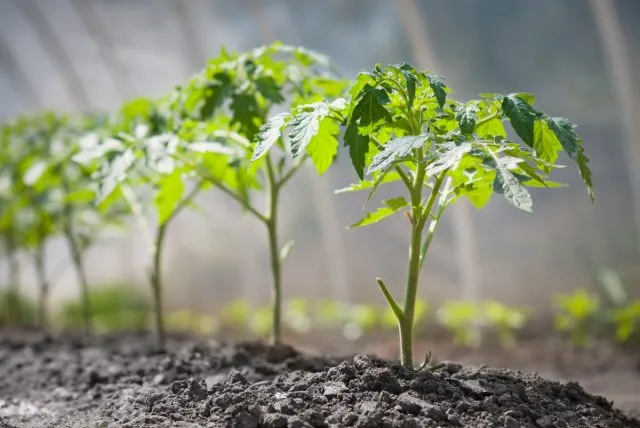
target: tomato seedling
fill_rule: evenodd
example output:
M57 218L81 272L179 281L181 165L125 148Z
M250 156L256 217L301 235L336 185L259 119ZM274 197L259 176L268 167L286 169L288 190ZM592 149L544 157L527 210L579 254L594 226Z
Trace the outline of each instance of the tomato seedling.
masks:
M93 132L86 134L80 144L81 150L72 158L77 162L91 169L94 182L93 188L98 206L107 207L124 202L134 215L145 238L150 259L149 280L151 286L154 306L154 321L160 348L165 346L165 331L163 319L162 292L162 252L168 227L172 220L188 206L192 204L202 187L203 182L195 177L191 167L180 162L178 155L183 153L177 136L170 132L169 117L164 101L155 102L141 97L125 103L107 125ZM151 201L156 210L157 226L153 233L146 219L145 208ZM188 191L186 181L195 178L192 188Z
M336 156L338 127L333 123L324 127L323 139L310 140L310 134L295 132L321 120L330 113L324 102L314 105L308 104L293 115L281 112L268 121L269 114L281 106L295 106L320 99L341 95L345 83L332 75L328 58L305 49L275 43L240 54L223 52L219 57L211 60L206 68L174 93L172 105L175 120L181 124L179 132L187 148L199 140L215 138L219 149L193 154L185 158L201 177L237 201L245 211L251 214L266 227L272 275L272 295L273 307L271 319L272 339L275 344L281 343L282 305L282 265L292 245L291 241L280 248L278 233L279 201L284 188L309 157L320 174L328 169ZM263 190L267 204L263 211L252 202L252 192ZM283 136L280 130L290 123L295 129L290 135ZM299 154L296 163L288 162L287 152ZM206 123L216 119L219 124L206 131Z
M84 328L87 333L91 330L91 310L88 298L88 286L84 261L84 254L107 224L115 222L120 213L112 211L99 211L85 205L87 200L82 198L83 192L90 183L90 175L82 168L68 161L77 148L76 141L84 130L96 126L98 118L90 117L73 118L49 112L43 112L36 115L22 116L6 124L2 144L2 174L5 184L0 192L3 198L2 230L9 252L13 255L18 249L25 249L32 253L39 287L38 322L43 327L47 322L47 303L51 281L46 272L45 245L53 236L62 235L68 244L81 290ZM18 275L13 267L11 277Z
M413 367L412 340L418 284L422 267L443 213L461 196L465 196L478 208L482 208L494 193L502 194L509 203L524 211L532 212L532 199L527 187L560 187L546 177L555 167L559 152L564 151L575 161L590 196L594 197L588 160L572 123L563 118L551 117L534 108L534 95L517 92L509 95L483 94L480 99L463 103L448 99L449 89L441 78L406 64L383 67L376 66L372 72L360 73L350 86L348 102L320 102L295 107L297 112L306 112L307 121L297 120L289 123L296 135L305 135L304 141L323 145L327 134L333 135L336 125L345 125L343 139L360 182L342 191L368 190L370 200L380 185L391 182L401 182L406 194L383 201L382 206L351 226L360 227L372 224L401 211L406 213L410 230L409 263L404 303L401 307L381 278L376 281L398 321L402 365ZM522 142L510 140L504 124L506 120ZM294 150L293 158L300 158L301 150ZM281 123L276 115L271 123ZM332 138L328 146L333 147L334 143Z

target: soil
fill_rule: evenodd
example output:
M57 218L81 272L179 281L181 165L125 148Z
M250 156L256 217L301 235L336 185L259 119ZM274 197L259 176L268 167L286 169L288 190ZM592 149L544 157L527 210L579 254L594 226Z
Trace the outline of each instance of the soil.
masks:
M527 427L549 428L564 427L640 428L640 421L618 410L607 399L587 393L575 382L562 383L519 371L443 362L440 368L430 371L408 370L393 362L362 354L340 358L330 358L301 352L290 346L272 347L256 341L228 344L173 337L164 352L155 351L151 337L140 335L103 336L88 340L67 335L58 337L41 334L0 334L0 428L29 427L190 427L273 427L504 427L508 428Z

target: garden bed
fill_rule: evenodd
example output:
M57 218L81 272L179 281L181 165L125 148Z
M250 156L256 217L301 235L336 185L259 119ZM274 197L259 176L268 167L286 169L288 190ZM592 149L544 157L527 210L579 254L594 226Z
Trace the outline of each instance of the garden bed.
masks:
M634 409L626 409L626 415L604 398L591 395L576 383L560 383L518 371L449 363L431 372L409 371L398 365L370 356L335 358L316 356L287 347L273 348L257 342L244 342L231 345L172 337L165 352L154 351L153 338L141 335L115 335L86 340L67 335L58 337L34 333L0 333L0 427L328 427L332 426L391 427L640 427L640 421L631 417ZM622 355L619 360L608 360L601 370L628 369L622 363L627 357ZM361 350L377 350L381 356L391 347L372 342L359 345ZM434 348L436 357L451 354L451 350ZM542 362L540 354L529 353L531 358ZM593 372L593 366L586 364L585 369ZM574 361L573 367L580 368L579 361ZM482 349L475 354L487 356ZM460 361L469 360L460 353Z

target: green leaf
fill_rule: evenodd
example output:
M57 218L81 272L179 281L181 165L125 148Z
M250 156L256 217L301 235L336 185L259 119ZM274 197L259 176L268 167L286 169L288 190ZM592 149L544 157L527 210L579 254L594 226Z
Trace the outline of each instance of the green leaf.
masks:
M589 160L583 152L581 151L578 155L577 161L580 174L587 188L587 191L592 201L596 200L595 199L595 195L592 180L592 174L590 169L588 165Z
M211 153L222 154L232 156L240 156L243 152L236 147L229 146L216 142L196 142L188 144L187 149L192 152L201 153Z
M280 113L271 118L270 120L261 127L257 137L258 142L255 146L251 161L255 161L263 157L281 136L282 130L290 117L290 113Z
M209 119L214 115L214 111L222 105L232 88L232 81L230 76L226 73L217 73L213 76L213 80L207 83L201 94L202 96L199 114L199 120L205 120ZM193 95L200 95L196 93Z
M493 192L493 184L495 180L496 173L493 169L489 169L484 166L480 158L472 156L465 156L460 162L457 168L450 171L449 175L452 177L454 190L457 195L466 197L477 209L481 209L487 204L491 197Z
M527 187L538 188L565 188L569 186L566 184L553 181L546 180L542 183L534 179L528 179L528 177L524 177L526 178L520 183ZM518 178L517 174L513 174Z
M550 129L554 132L564 151L568 154L570 158L577 162L579 171L592 201L595 199L592 180L592 174L588 164L589 160L586 156L574 129L576 127L569 120L559 117L548 117L547 122Z
M349 152L351 161L358 176L361 180L364 178L364 170L367 153L369 152L369 144L370 140L369 136L361 135L358 129L357 123L352 121L347 127L344 136L345 145L349 147Z
M514 94L512 94L523 100L532 107L535 104L536 100L535 94L523 92L519 92Z
M527 212L532 212L533 202L531 196L527 190L505 166L497 159L497 164L495 181L495 185L510 203L516 207Z
M460 130L463 134L468 135L472 134L476 125L477 115L478 109L477 105L475 103L459 108L456 112L455 119L459 122Z
M395 162L403 159L412 153L414 149L421 148L430 135L427 134L416 136L408 136L391 139L383 148L382 152L378 153L372 160L367 171L368 175L376 171L389 167Z
M251 140L259 131L259 125L261 121L261 110L254 96L242 93L233 94L229 107L233 113L231 124L239 123L242 127L246 136Z
M359 130L364 136L374 132L382 126L392 121L391 115L384 106L390 102L389 96L385 90L381 88L376 88L369 84L367 84L360 93L360 99L356 105L351 115L350 121L357 120Z
M303 107L303 111L292 117L289 123L291 130L289 134L291 148L291 152L294 158L305 151L306 147L319 132L320 124L320 120L324 118L329 112L328 106L324 103L316 103Z
M360 181L359 183L353 184L347 187L336 190L333 192L336 194L346 193L351 192L355 192L372 189L375 185L378 180L377 177L375 181L365 180ZM384 177L379 184L381 184L398 181L401 179L400 175L396 172L392 170L387 173L379 175Z
M557 159L560 151L562 147L555 133L551 130L546 121L540 120L536 120L534 124L534 143L533 147L538 157L546 161L550 164L553 165ZM544 169L545 173L549 173L552 168L551 166L545 166Z
M563 150L568 154L571 159L576 160L580 152L581 147L578 143L578 138L574 130L574 126L568 119L560 117L548 117L546 122L550 130L554 133L562 147Z
M394 214L400 210L408 206L410 204L402 197L395 198L383 201L384 208L383 206L374 212L367 213L365 217L359 221L351 225L349 228L363 227L369 225L376 223L385 218Z
M118 185L120 183L126 179L128 172L133 165L135 160L135 155L132 150L128 149L115 156L108 164L102 166L107 170L105 174L98 183L98 204L110 195L111 195Z
M267 99L273 103L278 104L282 103L285 101L281 93L281 89L280 87L273 77L264 75L255 80L255 84L258 91L263 97Z
M488 120L477 125L475 129L476 134L481 138L491 139L497 136L500 136L506 138L507 134L503 123L501 119L496 117Z
M49 166L43 161L39 161L32 165L24 174L23 179L24 183L28 186L34 185L43 175L47 170Z
M463 159L464 155L470 152L474 147L473 143L469 142L465 142L459 145L452 143L445 145L446 151L439 153L436 159L430 164L428 166L426 171L428 176L434 176L439 174L446 170L457 168L459 162Z
M338 125L330 118L325 118L319 122L318 132L311 140L307 146L306 150L310 157L319 175L323 175L333 163L338 152L339 143L338 139L339 129Z
M408 69L401 67L401 72L405 78L407 90L408 100L408 108L411 109L415 98L416 86L418 82L417 78L411 73L411 69Z
M446 100L446 86L441 78L437 76L433 75L426 75L427 78L436 98L441 109L444 107Z
M159 224L163 224L171 218L183 195L185 188L181 172L176 170L172 174L162 177L158 184L158 188L154 197L154 203L157 209Z
M534 109L523 99L518 96L518 94L510 94L504 97L502 105L503 112L509 119L515 131L525 143L531 147L534 145L534 121L537 115Z

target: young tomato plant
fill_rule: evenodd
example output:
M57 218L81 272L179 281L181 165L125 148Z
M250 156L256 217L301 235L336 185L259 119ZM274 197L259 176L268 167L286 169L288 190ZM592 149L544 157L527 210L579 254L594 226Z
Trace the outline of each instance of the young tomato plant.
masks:
M176 121L181 124L179 132L186 148L203 140L220 148L191 154L186 160L192 164L201 177L237 201L245 211L253 215L264 225L267 232L272 276L272 294L273 308L271 320L272 339L275 344L281 343L282 305L282 265L291 247L291 242L280 247L278 228L279 201L284 188L309 157L321 175L327 170L334 160L338 145L338 126L333 121L325 121L320 136L307 132L297 132L317 125L330 115L330 108L323 102L307 104L293 114L281 113L267 121L270 114L281 106L294 106L340 95L345 83L331 76L329 61L323 56L304 49L275 43L240 54L230 54L223 51L219 57L211 60L206 68L183 87L176 89L172 103ZM252 192L261 190L265 192L266 206L263 211L252 202ZM288 124L293 126L292 132L284 137L280 132ZM294 163L288 162L287 151L299 155ZM218 126L206 126L213 119L217 119ZM229 111L225 125L222 118Z
M33 256L39 288L38 318L41 326L47 323L47 303L51 281L46 271L45 247L49 239L57 235L63 235L69 246L81 289L84 328L87 333L91 330L91 309L87 298L88 288L84 263L84 254L110 220L111 212L98 212L86 206L86 200L78 200L77 196L89 182L89 177L82 168L68 162L76 147L76 139L84 129L95 125L92 120L68 117L50 112L43 112L36 115L23 116L11 122L7 141L3 141L3 177L9 179L11 196L3 218L3 230L12 253L18 248L28 250ZM7 187L2 192L5 196Z
M397 212L406 211L410 230L408 272L403 306L397 303L382 279L376 281L398 320L402 365L413 366L412 337L420 271L444 211L461 196L465 196L478 208L482 208L494 193L502 194L509 203L524 211L532 212L532 198L526 187L558 187L557 183L549 182L546 177L553 169L560 152L564 150L578 165L580 173L592 199L593 192L588 161L572 124L567 119L549 116L535 109L533 94L518 93L506 95L484 94L480 99L463 103L447 99L450 90L439 77L404 64L382 68L377 65L372 72L359 74L349 89L350 100L340 109L340 102L324 103L322 111L331 111L326 122L309 121L308 125L295 122L297 134L309 136L317 135L337 124L346 126L343 138L360 182L346 190L369 190L369 201L381 184L396 181L403 185L405 194L382 202L383 206L351 226L358 227L373 224ZM509 140L504 124L508 121L521 142ZM297 107L298 111L319 110L311 105ZM297 150L293 157L300 158Z
M180 149L177 136L167 131L167 114L161 102L156 103L146 99L136 99L124 104L106 128L85 135L80 144L80 150L72 159L93 171L92 176L95 184L93 190L99 207L107 207L125 203L134 215L140 226L144 235L151 260L149 276L154 305L154 319L160 348L164 347L165 339L162 305L162 252L169 224L181 211L192 203L202 187L202 181L193 176L192 168L181 163L177 159ZM157 226L153 233L147 221L145 209L151 201L156 210ZM191 178L196 178L190 190L185 182Z
M557 331L568 334L571 342L578 347L588 347L595 339L598 314L600 307L600 300L596 294L590 292L585 289L578 289L572 294L561 294L554 297L554 305L556 309L556 314L554 320L555 327Z

